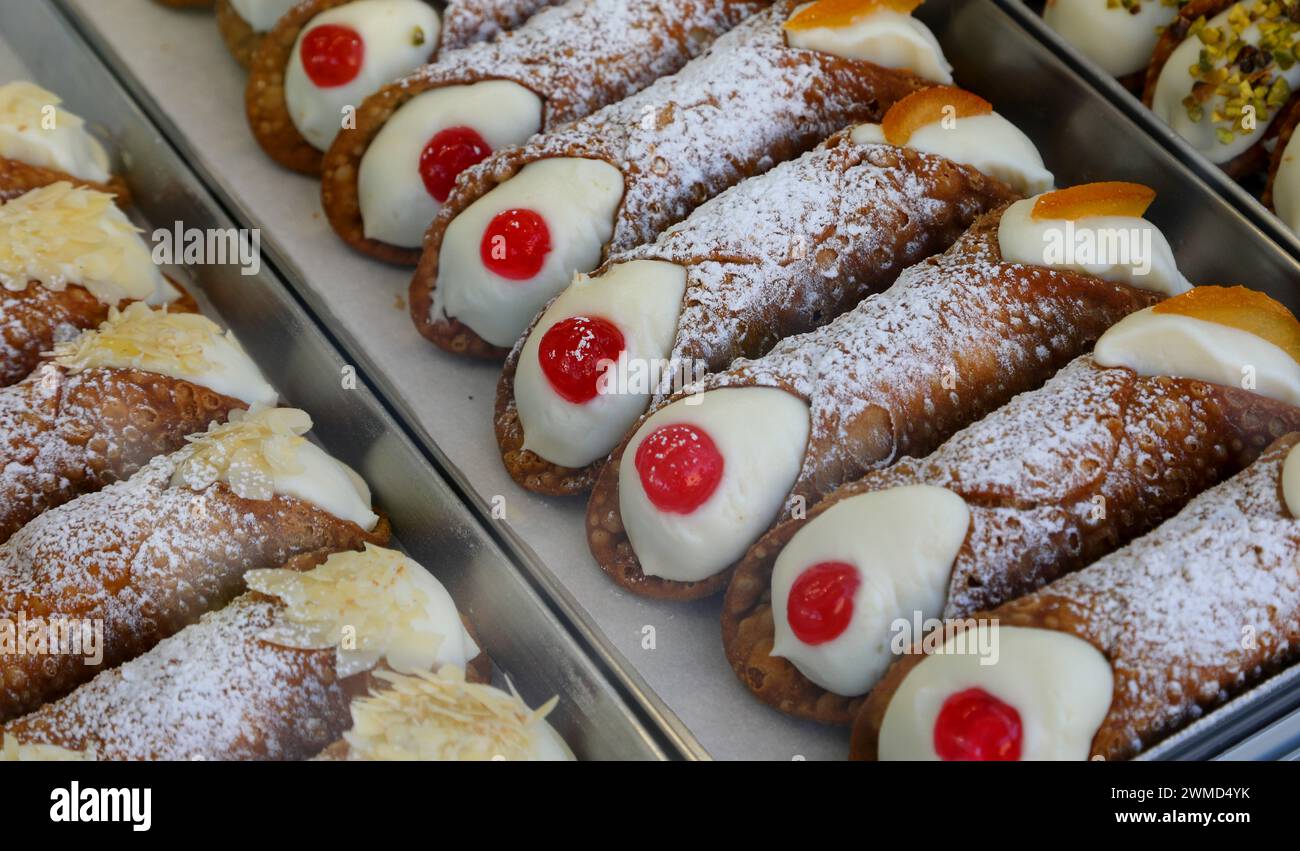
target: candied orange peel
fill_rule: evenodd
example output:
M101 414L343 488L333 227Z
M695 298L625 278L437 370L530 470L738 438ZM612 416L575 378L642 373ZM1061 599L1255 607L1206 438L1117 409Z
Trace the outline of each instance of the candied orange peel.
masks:
M1093 216L1121 216L1142 217L1156 197L1155 191L1140 184L1114 181L1084 184L1041 195L1034 204L1032 215L1034 219L1073 220Z
M784 29L797 31L825 27L835 28L851 25L867 15L880 11L891 11L903 14L911 14L924 0L817 0L819 1L796 12L784 25Z
M990 103L977 95L959 88L948 86L933 86L913 93L900 100L889 109L882 122L882 130L886 140L891 144L899 146L906 145L914 133L921 128L948 118L961 118L991 114L993 109Z
M1300 364L1300 322L1285 306L1263 293L1238 285L1234 286L1200 286L1160 303L1153 308L1154 313L1183 315L1245 331L1279 347Z

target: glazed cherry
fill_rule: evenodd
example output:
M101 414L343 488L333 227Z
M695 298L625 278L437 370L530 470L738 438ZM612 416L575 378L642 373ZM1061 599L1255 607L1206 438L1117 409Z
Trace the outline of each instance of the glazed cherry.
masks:
M625 346L624 336L612 322L598 317L577 316L565 319L552 326L542 337L539 347L539 360L542 371L556 393L569 402L576 404L586 403L598 394L599 381L605 370L600 369L601 361L616 361Z
M489 270L502 277L512 280L526 280L532 278L540 271L551 248L549 229L543 217L534 211L526 209L510 209L496 215L486 228L481 244L481 255L483 263Z
M654 506L664 513L690 514L706 502L717 488L724 470L724 460L711 437L700 428L687 424L672 424L657 429L645 438L637 449L634 460L645 493Z
M301 59L307 75L316 86L323 88L331 88L345 85L358 77L364 60L365 44L359 33L349 27L332 24L323 24L308 31L301 41Z
M478 163L492 153L492 149L474 129L462 126L445 129L435 134L422 151L419 167L421 177L428 192L440 204L445 202L451 191L458 175L467 168Z
M805 644L819 645L839 637L847 628L852 620L854 595L861 583L859 572L852 564L836 561L817 563L800 574L791 587L787 604L787 620L796 637Z
M934 747L940 758L946 761L1016 761L1020 759L1022 742L1022 726L1019 713L1015 708L979 688L971 688L949 696L942 707L934 727Z

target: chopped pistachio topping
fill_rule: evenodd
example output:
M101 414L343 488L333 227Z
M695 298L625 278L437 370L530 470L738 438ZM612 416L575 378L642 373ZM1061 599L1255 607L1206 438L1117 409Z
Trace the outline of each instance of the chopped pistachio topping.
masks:
M1300 0L1254 0L1237 4L1228 11L1224 25L1211 26L1205 16L1198 17L1188 29L1187 38L1196 38L1201 46L1197 62L1187 70L1193 81L1190 93L1182 102L1189 118L1198 123L1208 118L1215 126L1216 137L1221 144L1230 144L1239 136L1248 136L1270 120L1291 95L1290 85L1280 73L1289 70L1300 56Z

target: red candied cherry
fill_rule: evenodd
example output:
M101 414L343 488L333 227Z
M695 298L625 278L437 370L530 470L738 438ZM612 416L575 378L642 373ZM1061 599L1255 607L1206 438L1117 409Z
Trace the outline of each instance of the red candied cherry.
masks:
M672 424L657 429L645 438L637 449L634 461L647 497L659 510L670 513L689 514L706 502L716 489L723 475L724 459L714 442L705 431L689 424Z
M948 697L942 707L934 727L934 747L940 758L946 761L1016 761L1020 760L1022 741L1022 726L1020 716L1016 709L980 688L971 688Z
M481 255L483 263L489 270L502 277L512 280L526 280L532 278L540 271L551 248L550 235L546 222L540 214L528 209L510 209L496 215L486 228L481 244Z
M597 395L599 381L604 372L600 367L601 361L615 361L625 346L624 336L612 322L598 317L577 316L562 320L551 327L542 337L539 347L539 359L542 371L557 394L569 402L576 404L586 403Z
M303 38L301 46L301 59L307 75L316 86L323 88L331 88L344 85L355 79L361 71L365 53L365 44L359 33L349 27L332 24L323 24L308 31Z
M852 620L855 594L861 583L860 576L854 565L836 560L816 564L801 573L791 587L787 604L787 620L796 637L805 644L818 645L833 640L842 634Z
M492 153L492 149L475 130L469 127L462 126L445 129L434 135L422 151L419 166L420 173L427 191L440 204L445 202L450 193L459 174L467 168L478 163Z

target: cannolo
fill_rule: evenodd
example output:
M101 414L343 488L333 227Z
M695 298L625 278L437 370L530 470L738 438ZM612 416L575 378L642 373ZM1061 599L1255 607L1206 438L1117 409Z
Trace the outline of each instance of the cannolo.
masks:
M905 12L919 4L914 0L826 0L812 5L780 0L769 10L750 16L679 73L578 122L492 156L465 171L429 231L408 302L419 331L446 351L501 361L543 306L569 283L574 272L591 272L606 257L646 242L731 185L811 149L832 133L853 122L878 121L891 104L930 81L949 82L949 68L932 33Z
M1300 65L1291 56L1300 44L1300 0L1275 0L1271 2L1216 0L1190 0L1160 36L1147 76L1142 100L1189 144L1236 179L1265 169L1277 129L1274 120L1300 80Z
M374 674L380 685L371 695L354 699L351 706L352 728L319 755L318 759L352 761L573 761L575 755L545 719L558 700L554 698L535 711L529 708L519 696L483 683L467 682L464 672L450 665L435 673L400 674L379 670Z
M322 203L335 231L353 247L386 261L416 265L424 235L462 170L504 147L523 142L539 131L550 131L636 92L660 77L677 71L721 34L767 3L736 0L646 0L632 5L623 0L571 0L563 6L541 12L522 27L490 43L443 55L440 60L380 90L360 105L355 128L341 131L323 161Z
M129 476L154 457L184 448L186 436L204 430L236 409L276 404L277 396L235 338L199 314L171 314L136 301L120 313L115 308L102 326L54 348L51 358L20 383L0 390L0 544L41 512Z
M906 97L889 110L882 125L862 125L839 132L813 152L726 191L651 243L617 255L590 277L583 276L548 306L507 360L498 389L496 431L504 462L515 481L532 490L557 496L588 491L601 463L649 404L657 403L688 375L723 369L739 357L760 357L782 338L812 330L855 306L867 294L887 288L902 269L948 247L977 216L1018 196L1050 189L1053 181L1032 143L979 97L948 87L932 87ZM660 365L660 380L652 387L649 366ZM942 118L948 109L959 115L946 129Z
M735 672L760 698L783 711L829 723L848 724L901 645L899 625L963 618L1034 590L1107 554L1175 514L1196 494L1245 468L1275 438L1300 426L1300 325L1279 303L1245 288L1200 287L1129 316L1102 335L1093 354L1081 356L1039 390L1027 393L960 432L924 460L909 459L836 490L803 519L786 521L764 536L740 562L722 607L724 647Z
M257 142L271 158L288 169L312 175L320 174L323 155L343 126L355 126L355 112L365 99L385 85L428 63L438 49L454 49L492 37L502 24L518 23L554 0L448 0L441 15L427 0L305 0L284 13L264 36L252 58L245 100L248 123Z
M0 206L0 386L8 386L27 376L38 364L42 353L107 319L109 308L137 301L181 311L196 311L195 301L161 273L135 227L114 204L111 195L61 182L31 191Z
M1147 70L1162 30L1172 23L1187 0L1047 0L1042 14L1045 23L1106 73L1119 79L1126 88L1138 93L1142 90Z
M59 182L67 182L114 195L120 205L129 205L130 195L124 180L111 172L109 156L98 140L88 132L84 120L60 107L61 100L57 95L29 82L15 81L0 86L0 204L35 189Z
M1300 234L1300 167L1296 164L1300 154L1300 144L1295 144L1295 131L1300 122L1300 98L1293 98L1277 119L1276 143L1270 158L1268 177L1261 198L1262 203L1274 211L1284 224L1295 233Z
M67 696L5 726L6 736L22 747L46 744L70 752L92 752L100 760L289 760L310 758L348 730L350 698L363 692L382 670L412 675L446 666L468 667L476 680L488 675L491 667L460 619L456 605L441 583L419 564L397 552L367 545L364 551L304 556L280 569L253 569L246 574L248 592L165 640L140 657L102 673Z
M1300 647L1300 521L1300 454L1294 450L1300 436L1292 433L1276 442L1247 470L1197 497L1176 517L1119 551L1032 594L958 623L895 663L869 697L854 723L851 755L858 759L1031 760L1128 759L1294 660Z
M40 514L0 547L0 624L0 719L14 718L62 695L104 670L139 655L242 591L247 570L282 563L302 552L354 549L387 540L387 528L371 510L368 488L353 472L302 437L312 424L306 413L293 409L267 409L254 414L232 411L229 424L213 424L181 451L156 458L133 477Z
M892 287L815 332L786 339L761 359L740 361L677 394L642 418L604 464L593 490L587 516L589 544L598 564L624 587L644 595L676 599L696 598L724 589L732 567L772 523L808 509L837 486L909 455L924 455L961 428L1025 390L1038 387L1120 318L1188 288L1161 233L1141 216L1155 193L1134 184L1092 184L1030 198L981 217L948 251L905 270ZM1113 231L1134 242L1130 251L1088 248Z

